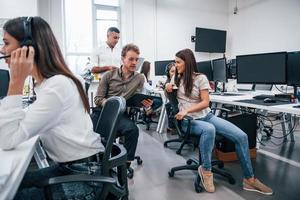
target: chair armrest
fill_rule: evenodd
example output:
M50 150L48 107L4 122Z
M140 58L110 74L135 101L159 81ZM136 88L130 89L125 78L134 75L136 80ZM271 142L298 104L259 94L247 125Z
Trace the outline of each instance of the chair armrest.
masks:
M83 174L78 174L74 175L69 175L54 177L41 182L40 187L45 187L51 185L59 184L63 183L78 182L100 182L105 183L116 184L116 180L115 179L110 177L93 175Z
M117 143L114 143L113 146L113 148L117 148L116 147L119 149L120 153L111 157L109 160L109 161L115 163L112 166L114 167L120 164L117 164L121 162L125 159L126 161L127 159L127 151L124 146Z
M186 116L182 119L189 120L193 120L193 118L189 116Z

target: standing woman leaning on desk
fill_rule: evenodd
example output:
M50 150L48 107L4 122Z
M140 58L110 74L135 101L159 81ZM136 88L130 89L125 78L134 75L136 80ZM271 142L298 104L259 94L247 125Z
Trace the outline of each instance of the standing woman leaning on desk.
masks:
M182 120L184 116L189 116L193 118L191 122L191 133L200 136L199 146L202 160L202 165L197 168L203 185L206 191L214 193L215 189L213 182L213 176L211 170L211 157L214 144L214 138L216 133L220 134L229 139L235 143L236 150L244 176L243 183L243 189L245 190L258 192L263 194L270 195L273 193L272 189L268 187L255 178L251 164L247 134L233 124L223 119L213 115L209 107L209 94L208 90L210 89L209 83L205 75L196 73L196 62L193 52L189 49L185 49L176 53L175 63L176 67L175 76L172 78L171 83L166 84L166 88L167 92L172 92L175 85L178 87L177 95L179 111L176 115L176 120ZM183 121L182 125L185 130L187 126L187 122Z
M49 25L40 17L21 17L7 21L4 26L4 35L3 37L4 45L1 49L0 54L12 55L4 60L9 65L11 77L7 96L0 103L0 148L7 150L12 149L21 143L38 134L49 157L58 164L32 172L27 172L20 187L34 187L41 179L56 176L70 174L74 172L72 163L84 162L85 159L94 158L96 154L104 150L101 140L98 134L93 132L93 128L89 113L89 104L80 81L75 77L67 66L64 60L58 44ZM36 80L35 91L38 99L28 107L28 111L24 112L22 108L22 93L25 79L30 75ZM75 169L80 173L86 173L90 171L83 164L81 169Z

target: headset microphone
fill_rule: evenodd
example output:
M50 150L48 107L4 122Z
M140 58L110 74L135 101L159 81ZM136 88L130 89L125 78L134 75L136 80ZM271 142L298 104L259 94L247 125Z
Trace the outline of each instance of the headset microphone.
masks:
M7 55L3 56L0 56L0 59L4 59L10 57L12 55Z

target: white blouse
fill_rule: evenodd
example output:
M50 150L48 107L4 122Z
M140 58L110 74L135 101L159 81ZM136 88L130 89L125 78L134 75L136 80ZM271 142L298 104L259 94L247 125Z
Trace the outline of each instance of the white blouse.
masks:
M6 96L0 103L0 148L8 150L36 135L39 135L45 149L50 158L57 162L64 162L71 161L87 157L104 150L100 137L97 133L93 132L93 127L91 119L88 113L84 109L79 93L75 84L72 80L62 75L57 75L46 79L38 86L35 89L37 96L37 100L29 106L26 112L22 109L22 95Z

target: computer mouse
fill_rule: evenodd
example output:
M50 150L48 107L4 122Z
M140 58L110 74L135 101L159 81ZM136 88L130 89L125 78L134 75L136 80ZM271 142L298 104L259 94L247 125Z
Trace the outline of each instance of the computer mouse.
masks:
M276 103L276 100L270 98L266 98L262 101L265 103Z

